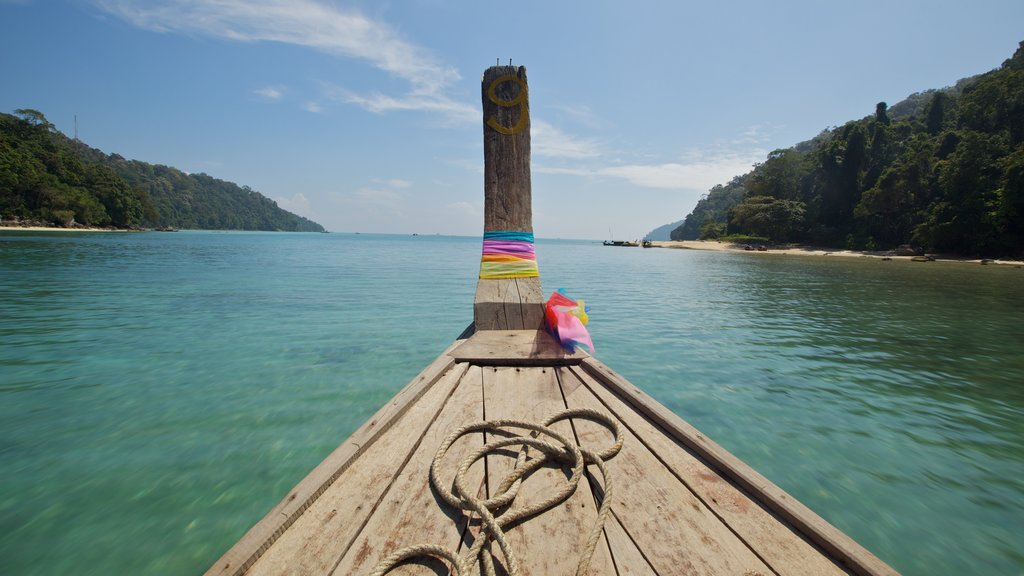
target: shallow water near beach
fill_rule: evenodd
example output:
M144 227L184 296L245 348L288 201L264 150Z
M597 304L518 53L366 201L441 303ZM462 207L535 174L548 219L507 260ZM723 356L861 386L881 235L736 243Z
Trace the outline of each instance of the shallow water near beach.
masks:
M0 574L197 574L205 570L302 477L445 348L471 321L480 238L335 234L229 233L52 234L3 232L0 243ZM545 291L561 288L590 305L590 328L600 359L905 574L1023 574L1024 566L1024 353L1024 269L1013 267L605 247L596 242L538 240L537 249Z

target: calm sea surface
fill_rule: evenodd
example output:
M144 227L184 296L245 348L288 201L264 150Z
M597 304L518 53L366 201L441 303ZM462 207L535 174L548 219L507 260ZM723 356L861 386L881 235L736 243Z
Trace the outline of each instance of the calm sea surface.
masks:
M445 348L471 320L480 242L478 238L328 234L242 233L36 234L1 232L0 237L0 574L200 574L329 452ZM905 574L1024 574L1024 270L1016 267L615 248L587 242L539 240L537 249L546 292L561 287L590 304L595 355Z

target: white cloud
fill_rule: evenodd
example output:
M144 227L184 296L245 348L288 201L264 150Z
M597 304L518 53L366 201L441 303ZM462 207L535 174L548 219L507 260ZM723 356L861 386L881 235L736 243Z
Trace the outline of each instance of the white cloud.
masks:
M283 96L283 91L279 88L271 86L266 87L254 90L255 94L265 99L275 101L280 100Z
M374 179L373 182L379 184L383 185L391 189L403 189L411 187L413 183L407 180L394 178L392 179Z
M336 86L328 88L329 97L337 101L349 104L354 104L374 113L383 113L395 111L424 111L437 113L453 124L469 124L480 120L480 111L475 107L465 103L454 100L440 93L421 93L414 91L409 94L399 97L375 93L367 95L359 94L345 88Z
M402 180L392 179L390 180L374 180L375 186L368 186L359 188L353 191L338 193L335 197L340 204L352 210L366 214L381 215L388 215L395 218L404 218L407 204L405 196L398 190L407 188L412 184Z
M636 186L646 188L680 190L684 189L705 191L718 184L725 184L734 177L750 171L754 163L762 161L767 153L762 149L752 149L745 151L722 151L715 153L692 152L677 161L660 163L644 164L636 163L594 168L584 167L564 167L536 166L534 170L541 173L562 174L590 177L623 179Z
M280 208L296 214L308 217L312 214L309 200L303 193L297 193L290 197L275 197L274 200Z
M531 148L533 153L542 157L574 159L578 160L599 157L602 153L601 147L596 140L592 139L579 138L568 135L552 125L544 121L531 118Z
M755 163L764 159L766 151L759 149L746 152L727 152L716 154L696 154L677 162L648 165L625 165L600 169L599 174L623 178L639 186L652 188L691 189L705 191L718 184L725 184L734 177L750 171Z
M308 112L313 113L320 113L324 110L319 103L312 101L308 101L303 105L303 109Z
M409 93L401 98L352 95L351 101L372 110L409 109L461 113L467 105L452 101L443 94L444 88L461 78L456 69L436 61L426 49L408 42L387 24L373 20L355 10L338 7L315 0L158 0L147 2L140 0L93 0L101 9L141 28L161 32L196 34L242 42L277 42L305 47L339 57L360 60L410 83Z

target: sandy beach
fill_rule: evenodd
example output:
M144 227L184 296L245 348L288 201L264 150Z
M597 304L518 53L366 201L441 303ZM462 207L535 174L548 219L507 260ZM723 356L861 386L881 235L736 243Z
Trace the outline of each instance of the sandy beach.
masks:
M5 223L0 226L0 232L7 231L52 232L128 232L131 230L103 228L81 227L68 228L60 227L32 226L28 226L12 225Z
M881 260L921 260L921 257L909 256L898 256L892 251L862 251L820 248L794 245L774 247L770 247L766 250L762 251L746 249L744 245L725 242L711 241L653 241L652 246L662 248L738 252L750 254L769 255L828 256L832 257L871 258ZM1013 265L1020 267L1024 266L1024 261L1008 259L985 259L935 254L929 254L927 258L931 258L936 262L946 262Z

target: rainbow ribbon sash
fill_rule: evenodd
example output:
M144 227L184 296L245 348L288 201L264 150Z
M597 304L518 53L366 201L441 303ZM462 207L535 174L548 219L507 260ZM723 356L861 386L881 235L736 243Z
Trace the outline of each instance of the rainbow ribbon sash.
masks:
M480 279L522 278L539 276L534 247L534 236L531 232L509 231L485 231L484 236L480 272Z

